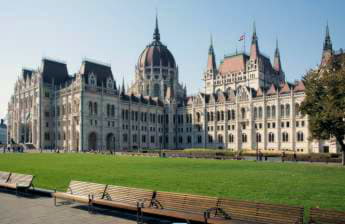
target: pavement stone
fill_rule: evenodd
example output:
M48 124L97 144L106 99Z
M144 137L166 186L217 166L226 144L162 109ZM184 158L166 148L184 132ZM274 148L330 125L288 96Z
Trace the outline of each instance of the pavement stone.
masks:
M75 203L71 203L62 205L54 206L53 199L48 197L44 197L32 195L21 195L17 197L14 193L6 190L0 190L0 223L3 224L77 224L81 223L86 224L132 224L136 223L136 215L129 213L107 209L100 208L96 208L94 213L89 213L86 205ZM163 220L148 220L147 223L167 223Z

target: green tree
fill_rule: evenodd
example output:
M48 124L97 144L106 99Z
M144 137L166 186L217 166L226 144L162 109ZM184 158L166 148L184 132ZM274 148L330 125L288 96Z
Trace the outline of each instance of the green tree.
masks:
M306 96L300 108L302 114L309 116L309 127L312 139L329 139L330 137L334 137L341 148L342 154L342 165L345 165L345 145L344 141L345 133L345 54L344 54L331 57L327 64L322 66L316 70L311 70L304 76L304 80L306 88L305 92Z

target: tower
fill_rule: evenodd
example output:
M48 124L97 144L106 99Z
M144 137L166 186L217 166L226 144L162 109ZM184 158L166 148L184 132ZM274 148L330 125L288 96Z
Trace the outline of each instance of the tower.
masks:
M282 72L282 68L281 63L280 54L278 44L278 40L276 40L276 47L274 55L274 66L273 64L274 70L278 73L276 74L280 74Z
M333 52L331 38L330 36L328 22L326 26L326 31L325 38L323 46L323 51L322 56L321 65L325 65L331 57L333 54Z
M256 26L254 21L253 26L253 32L251 45L250 50L250 59L253 60L257 60L259 56L260 52L259 54L258 38L256 32Z

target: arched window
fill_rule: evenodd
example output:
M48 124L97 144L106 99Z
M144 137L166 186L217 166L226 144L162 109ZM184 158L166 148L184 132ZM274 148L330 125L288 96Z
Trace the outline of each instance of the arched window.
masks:
M234 136L231 134L229 134L229 142L232 143L234 142Z
M97 102L94 102L94 106L93 111L94 109L94 114L97 115L98 111Z
M247 142L247 136L244 132L242 135L242 142L245 143Z
M295 115L298 116L300 115L300 108L299 110L300 107L298 103L296 103L295 106Z
M207 121L210 121L210 112L205 113L207 114Z
M287 132L283 132L282 135L282 141L284 142L288 142L289 141L288 138L288 133Z
M200 122L201 121L201 117L199 112L196 113L197 118L197 122Z
M108 78L107 83L107 88L112 89L114 88L114 83L112 79L110 78Z
M297 131L297 141L300 142L304 141L304 136L303 132L299 131L298 133Z
M235 110L231 110L232 120L235 120L235 116L236 118L235 114Z
M96 86L96 78L94 74L91 74L89 80L89 84L93 86Z
M283 117L285 116L285 109L284 105L281 105L280 108L280 116Z
M271 131L268 135L268 142L274 142L274 135Z
M262 107L259 107L259 117L261 120L263 113Z
M212 135L208 135L208 141L209 143L213 143L213 136Z
M220 112L218 110L216 113L216 120L219 121L220 121Z
M261 142L261 134L260 133L256 133L256 142L259 143Z
M224 121L224 111L221 111L221 120Z
M111 105L107 104L107 115L109 118L110 114L110 106Z
M288 104L287 103L285 107L286 113L285 111L285 116L288 117L290 116L290 105Z
M246 113L245 108L241 108L241 115L242 119L245 119L246 117Z
M155 97L159 97L160 95L160 88L159 84L154 84L154 95Z
M111 107L111 116L114 117L115 117L115 107L113 104Z
M258 112L257 107L254 107L254 119L257 119L258 115Z
M271 113L273 119L274 117L275 119L276 113L276 108L273 104L272 109Z
M223 136L222 135L218 135L218 143L223 143Z
M93 113L93 106L92 102L89 102L89 115L92 115Z
M211 117L210 115L210 120L213 121L214 119L214 113L212 112L210 113Z
M271 108L272 107L268 106L266 108L266 114L267 118L270 118L271 116Z
M231 118L231 111L229 109L227 112L227 120L230 120Z

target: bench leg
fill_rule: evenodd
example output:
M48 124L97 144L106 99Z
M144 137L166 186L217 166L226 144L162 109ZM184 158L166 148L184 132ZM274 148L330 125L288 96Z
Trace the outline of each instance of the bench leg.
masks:
M55 196L54 199L54 206L57 206L57 200Z
M137 224L143 224L144 223L143 220L143 213L140 207L138 207L137 212Z

